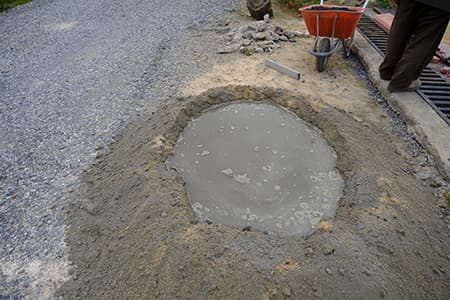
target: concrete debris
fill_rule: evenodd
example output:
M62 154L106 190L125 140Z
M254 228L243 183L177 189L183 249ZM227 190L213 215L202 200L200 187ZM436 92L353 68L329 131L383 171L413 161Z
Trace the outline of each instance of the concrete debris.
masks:
M310 37L309 33L303 33L297 30L291 31L285 31L282 27L270 23L270 19L268 15L263 21L256 21L246 25L244 25L229 31L225 37L226 45L218 49L218 54L227 54L237 52L247 55L251 55L255 53L272 53L274 49L281 47L281 42L296 42L296 38Z
M237 51L238 51L241 46L242 45L236 44L232 44L230 45L224 46L218 49L218 53L220 54L224 54L233 53Z
M264 40L266 39L266 35L262 32L255 32L257 33L253 33L252 36L253 40L260 41L260 40Z

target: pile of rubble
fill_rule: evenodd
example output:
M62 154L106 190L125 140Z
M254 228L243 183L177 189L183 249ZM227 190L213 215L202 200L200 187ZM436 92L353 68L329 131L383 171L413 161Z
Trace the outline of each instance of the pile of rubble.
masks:
M273 50L281 47L280 43L285 42L296 42L296 37L310 37L309 33L303 33L299 31L286 31L279 26L270 23L269 15L266 15L263 21L257 21L240 27L229 32L225 37L227 44L219 49L218 53L222 54L233 53L238 51L249 56L255 53L272 53Z

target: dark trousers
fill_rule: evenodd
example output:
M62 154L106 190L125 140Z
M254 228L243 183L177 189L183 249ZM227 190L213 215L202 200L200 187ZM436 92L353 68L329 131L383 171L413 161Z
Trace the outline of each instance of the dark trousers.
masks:
M404 89L413 81L419 78L422 71L431 60L444 34L450 18L450 12L442 10L411 0L400 0L398 6L389 37L386 55L379 69L381 78L387 80L391 80L389 87L390 90Z

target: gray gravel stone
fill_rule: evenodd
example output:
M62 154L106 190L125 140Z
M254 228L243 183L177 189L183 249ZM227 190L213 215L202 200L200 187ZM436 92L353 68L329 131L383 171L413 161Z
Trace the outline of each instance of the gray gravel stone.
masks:
M290 297L292 295L291 291L289 287L284 287L282 291L283 295L287 297Z
M231 45L220 47L217 52L220 54L228 54L233 53L238 51L241 46L239 45L241 44L231 44Z
M222 13L226 9L238 4L235 0L132 1L36 0L0 14L0 241L0 298L51 298L52 286L59 283L67 274L67 250L64 243L66 208L76 199L81 172L96 158L96 147L105 147L131 119L146 111L155 110L172 96L188 73L195 71L195 60L189 60L183 46L183 39L187 31ZM228 31L225 23L221 30Z
M267 30L267 24L269 21L267 21L267 23L265 21L257 21L255 25L256 31L259 32L263 32Z
M430 175L428 171L426 170L422 171L419 174L419 178L423 181L425 181L429 179L430 177Z
M257 32L252 34L252 38L255 40L265 40L266 38L266 34L262 32Z

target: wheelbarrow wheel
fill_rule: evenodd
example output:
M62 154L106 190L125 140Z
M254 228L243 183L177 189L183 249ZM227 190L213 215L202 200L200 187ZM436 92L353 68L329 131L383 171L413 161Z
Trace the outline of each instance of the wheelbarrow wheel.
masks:
M330 39L326 38L324 38L320 40L317 48L316 51L321 53L325 53L330 51L331 44L330 43ZM317 56L316 59L316 68L318 72L322 72L324 71L328 61L329 56Z

